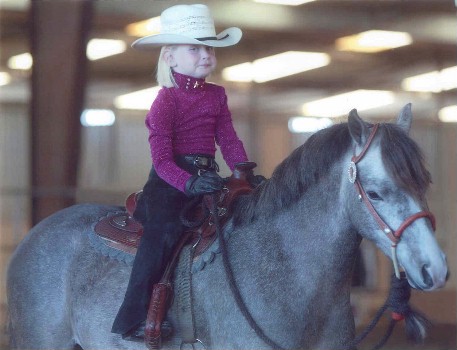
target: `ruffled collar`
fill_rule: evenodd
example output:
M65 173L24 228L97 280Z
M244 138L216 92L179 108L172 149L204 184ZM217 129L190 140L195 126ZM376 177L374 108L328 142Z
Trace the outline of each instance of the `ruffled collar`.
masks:
M196 78L178 73L177 72L173 72L173 76L176 83L179 89L183 89L191 91L198 91L204 88L205 84L206 84L205 79L200 78Z

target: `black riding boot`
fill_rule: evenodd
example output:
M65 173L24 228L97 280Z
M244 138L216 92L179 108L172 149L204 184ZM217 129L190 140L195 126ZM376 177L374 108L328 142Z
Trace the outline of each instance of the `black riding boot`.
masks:
M179 219L179 214L187 198L183 193L170 186L157 177L155 171L151 171L150 179L144 189L134 216L143 223L143 234L137 251L124 300L113 324L112 332L126 336L134 332L146 319L153 285L160 280L165 266L171 255L174 247L183 231L183 227ZM152 186L155 190L151 191Z
M147 182L139 199L134 215L135 219L143 224L144 231L134 262L124 301L117 315L112 328L112 332L124 335L134 334L136 329L142 325L147 317L148 308L152 292L153 285L158 282L177 242L183 231L183 227L179 218L180 212L189 199L185 194L168 184L158 176L154 168L152 168ZM199 169L214 170L218 168L214 158L202 156L177 156L175 160L177 165L191 174L196 174ZM206 162L202 165L200 161L206 157Z
M113 325L112 332L121 334L125 334L137 327L146 319L149 304L152 292L152 285L160 280L164 263L170 250L165 239L163 231L155 224L150 224L146 223L144 226L144 233L141 239L141 243L139 247L136 255L124 301L118 313ZM174 227L174 236L179 236L180 227ZM172 225L168 225L168 229L172 229Z

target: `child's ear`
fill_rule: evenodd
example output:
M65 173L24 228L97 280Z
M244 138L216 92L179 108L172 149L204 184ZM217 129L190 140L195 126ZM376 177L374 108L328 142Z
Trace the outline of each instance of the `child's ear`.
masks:
M169 67L175 67L176 65L174 57L171 50L168 50L163 53L163 58L165 62L166 62Z

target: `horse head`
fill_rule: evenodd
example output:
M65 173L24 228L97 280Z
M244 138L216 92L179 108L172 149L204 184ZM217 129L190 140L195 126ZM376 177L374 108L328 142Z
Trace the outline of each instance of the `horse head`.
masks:
M428 210L425 193L431 182L431 177L424 165L423 158L418 146L408 135L412 120L411 104L407 104L401 111L395 124L382 124L372 125L362 120L354 109L350 112L348 120L349 131L352 139L352 156L349 168L349 181L355 185L354 194L351 198L352 214L352 221L357 231L364 237L374 242L393 262L397 275L399 269L403 268L412 287L423 290L433 290L444 286L448 273L445 255L439 247L434 234L435 224L433 215Z

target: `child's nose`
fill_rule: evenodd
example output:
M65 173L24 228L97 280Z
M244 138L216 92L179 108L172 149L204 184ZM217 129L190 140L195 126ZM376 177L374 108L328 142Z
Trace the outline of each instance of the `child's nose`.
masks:
M201 57L204 58L208 58L210 55L210 53L208 49L209 48L203 47L201 49Z

